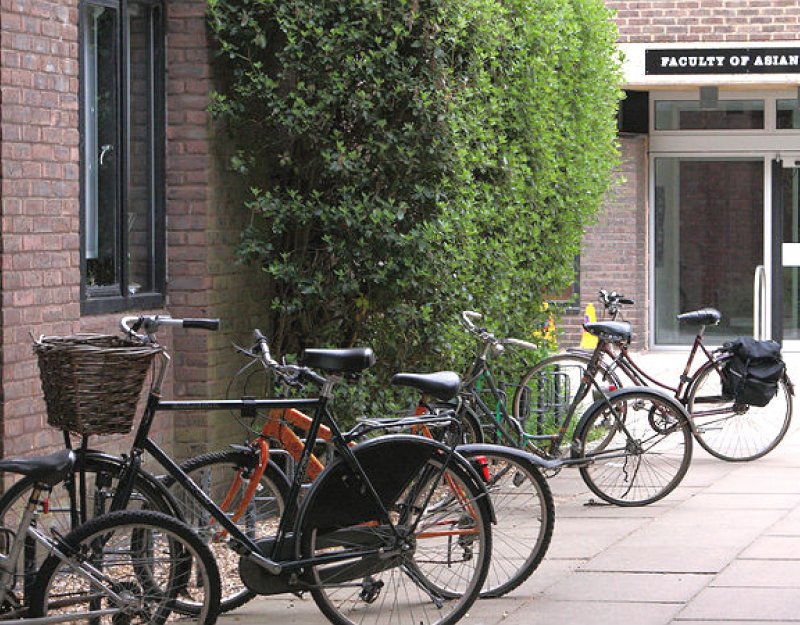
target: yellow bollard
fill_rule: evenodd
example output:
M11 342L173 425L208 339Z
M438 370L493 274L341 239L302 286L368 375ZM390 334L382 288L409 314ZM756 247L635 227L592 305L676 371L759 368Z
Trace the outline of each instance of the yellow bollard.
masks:
M580 346L583 349L588 349L593 350L597 345L598 339L594 336L584 330L581 337ZM589 303L585 310L584 319L584 323L596 322L596 312L593 304Z

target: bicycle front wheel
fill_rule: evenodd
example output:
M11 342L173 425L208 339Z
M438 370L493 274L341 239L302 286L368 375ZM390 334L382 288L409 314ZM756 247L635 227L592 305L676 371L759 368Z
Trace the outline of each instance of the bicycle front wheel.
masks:
M513 415L528 433L535 436L546 436L556 434L566 419L578 392L582 378L590 361L590 355L578 352L553 355L540 361L522 376L513 399ZM622 387L622 383L616 374L610 370L606 364L601 361L595 380L604 392L614 391ZM592 387L576 406L572 413L576 417L582 416L595 400L596 389ZM546 447L546 444L538 443L536 447ZM572 432L568 430L567 441Z
M554 530L555 512L553 497L546 480L536 465L525 452L495 445L470 445L458 449L459 453L472 462L485 481L490 495L497 523L492 527L492 556L488 574L481 593L481 597L499 597L520 586L536 569L547 552Z
M784 437L790 425L792 413L792 400L790 388L785 379L779 381L777 394L765 407L734 403L733 398L723 393L721 376L714 364L710 363L698 371L686 399L687 409L691 415L696 429L695 438L702 448L715 457L727 461L749 461L762 457L774 449ZM724 360L716 363L717 367L724 367Z
M491 556L491 514L485 493L472 479L465 469L456 464L443 465L440 457L434 457L427 461L399 493L390 493L382 480L373 483L380 498L388 501L392 525L376 520L335 528L329 526L328 502L321 498L316 500L306 516L319 520L304 527L302 541L304 557L345 556L352 551L352 558L337 563L314 565L309 571L311 594L324 615L336 625L412 623L416 625L450 625L463 616L478 596L486 576ZM387 462L376 475L393 470Z
M82 622L132 625L137 623L158 624L173 621L210 625L216 621L220 597L220 579L214 558L207 548L185 524L164 514L148 511L120 511L94 518L72 532L63 539L66 560L52 554L44 562L37 576L31 599L30 610L33 617L65 617L86 612L93 613ZM190 619L174 610L177 596L189 596L199 608L195 617Z
M652 503L664 497L677 487L687 471L691 461L692 447L691 427L684 413L674 400L652 390L632 388L614 392L607 401L597 401L579 422L573 442L573 452L588 461L580 470L581 476L592 492L607 502L622 506L640 506Z

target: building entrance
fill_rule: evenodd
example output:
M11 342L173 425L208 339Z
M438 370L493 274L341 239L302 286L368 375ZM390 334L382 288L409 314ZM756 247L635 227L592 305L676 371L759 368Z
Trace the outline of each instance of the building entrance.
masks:
M720 343L739 335L770 337L783 341L785 349L800 349L800 175L797 168L800 164L800 101L795 93L771 93L721 94L718 102L710 107L700 105L696 92L651 94L650 123L650 215L651 335L654 346L689 345L695 328L682 328L674 318L678 313L706 306L716 307L723 313L723 323L709 332L710 341Z

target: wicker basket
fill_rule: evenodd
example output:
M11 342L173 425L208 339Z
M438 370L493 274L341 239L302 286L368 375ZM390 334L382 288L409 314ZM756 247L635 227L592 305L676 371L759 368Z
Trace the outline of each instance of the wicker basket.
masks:
M87 334L71 336L40 337L34 344L48 413L48 423L54 427L86 436L126 433L131 431L139 397L149 368L155 355L163 349L157 345L146 345L116 336Z

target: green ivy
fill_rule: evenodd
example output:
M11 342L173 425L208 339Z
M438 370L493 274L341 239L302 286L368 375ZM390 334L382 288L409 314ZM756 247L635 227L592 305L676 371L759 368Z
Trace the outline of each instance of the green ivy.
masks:
M618 160L615 119L620 80L613 23L601 0L209 0L209 22L219 56L219 84L210 109L228 128L236 151L230 163L252 190L245 207L252 216L239 248L242 260L259 264L270 287L271 340L277 354L295 353L305 346L371 344L379 357L371 393L384 393L386 376L397 370L462 369L472 346L457 322L460 309L479 309L496 332L530 339L544 321L541 305L547 294L568 285L584 228L599 208ZM373 405L363 384L353 388L349 406L356 412Z

